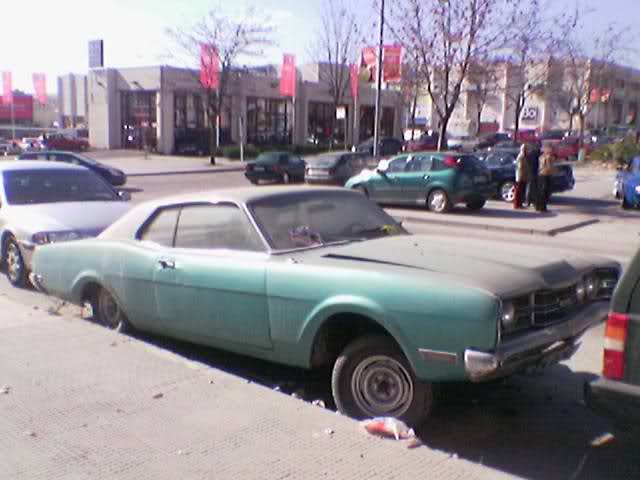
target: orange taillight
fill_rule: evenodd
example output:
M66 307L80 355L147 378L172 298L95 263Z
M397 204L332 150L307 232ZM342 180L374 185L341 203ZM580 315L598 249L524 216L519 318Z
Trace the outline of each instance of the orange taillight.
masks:
M629 319L628 315L611 312L608 317L605 334L604 360L603 375L608 378L614 380L622 380L624 377L625 362L624 355L628 329Z

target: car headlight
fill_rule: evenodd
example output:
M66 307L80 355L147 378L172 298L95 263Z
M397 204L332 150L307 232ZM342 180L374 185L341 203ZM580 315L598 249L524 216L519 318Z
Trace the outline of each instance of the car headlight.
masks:
M581 303L585 301L587 297L587 287L584 281L582 281L577 284L576 289L576 295L579 303Z
M34 244L39 245L76 240L81 239L82 235L78 232L74 231L64 231L62 232L39 232L34 234L32 238Z
M635 187L635 192L638 194L640 194L640 185Z
M595 275L591 275L585 279L585 283L586 295L589 300L593 300L598 296L600 285L600 279Z
M512 329L516 323L516 318L515 305L511 302L504 302L502 306L501 319L501 326L506 330Z

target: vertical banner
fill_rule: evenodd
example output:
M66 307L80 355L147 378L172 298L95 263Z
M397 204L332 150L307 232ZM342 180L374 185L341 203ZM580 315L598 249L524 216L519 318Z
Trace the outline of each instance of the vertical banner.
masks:
M280 93L282 96L295 98L296 94L296 78L295 55L285 54L283 57L283 61L281 70L280 89Z
M45 74L41 73L33 73L33 81L35 94L38 101L41 105L47 105L46 79Z
M12 81L12 76L11 72L2 72L3 84L3 94L2 103L6 105L12 104L14 103Z
M389 46L384 46L383 63L383 82L398 82L401 80L402 52L402 46L391 45Z
M376 77L376 64L377 58L376 47L366 47L362 49L361 64L361 78L366 82L373 82Z
M201 44L200 58L201 62L200 77L200 81L203 87L214 90L219 89L220 71L220 61L217 49L216 48L205 44Z
M358 65L354 63L351 66L350 70L351 90L352 97L354 102L358 100L359 78L359 70Z

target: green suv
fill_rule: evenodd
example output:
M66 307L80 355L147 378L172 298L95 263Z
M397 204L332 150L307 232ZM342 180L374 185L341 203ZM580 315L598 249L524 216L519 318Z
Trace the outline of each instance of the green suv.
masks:
M425 206L431 211L438 213L448 212L455 204L464 204L471 209L481 209L496 190L492 183L490 171L473 155L454 153L432 152L418 152L420 153L405 154L381 161L376 170L364 170L358 175L349 179L345 187L360 190L373 201L384 204L400 204Z
M639 250L620 281L612 299L612 308L607 321L604 343L604 364L602 377L585 384L585 399L590 408L601 416L608 418L617 430L624 433L640 434L640 252Z

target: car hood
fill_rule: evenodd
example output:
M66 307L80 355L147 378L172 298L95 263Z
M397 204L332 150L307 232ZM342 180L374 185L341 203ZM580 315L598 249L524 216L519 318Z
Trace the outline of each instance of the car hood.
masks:
M415 275L424 278L425 275L440 282L451 282L452 286L462 284L488 291L502 298L506 298L541 289L553 288L577 282L581 275L597 266L616 265L599 258L574 255L567 257L566 253L556 253L520 244L500 244L498 249L494 243L486 241L461 240L438 244L430 237L414 235L389 237L308 251L299 254L300 258L296 258L300 263L325 264L360 269L374 268L378 271L387 270L391 274Z
M25 232L34 233L44 231L56 231L79 230L95 236L129 210L130 206L127 202L115 201L105 201L103 202L67 202L43 204L12 206L7 209L5 216L7 223Z

